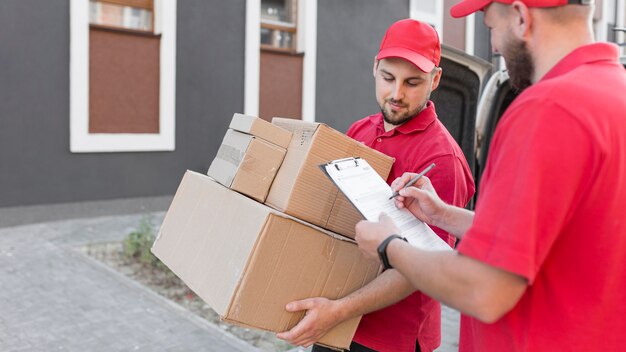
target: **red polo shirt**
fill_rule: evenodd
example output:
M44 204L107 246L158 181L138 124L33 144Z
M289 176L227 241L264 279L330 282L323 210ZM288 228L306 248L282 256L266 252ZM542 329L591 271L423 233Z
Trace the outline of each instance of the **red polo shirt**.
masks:
M508 108L497 128L481 183L481 190L472 227L464 236L458 248L460 253L526 278L528 282L527 289L514 308L494 324L485 324L464 315L461 324L460 351L623 351L626 331L626 114L626 71L617 61L617 47L609 44L593 44L578 48L564 58L538 82L523 92Z
M468 203L475 191L472 175L461 149L437 117L433 103L429 102L422 112L406 123L385 133L382 113L369 116L354 123L346 134L372 148L382 152L396 159L387 181L390 183L405 172L419 172L433 162L437 165L428 175L441 198L448 203L463 207ZM440 345L441 308L438 302L419 292L415 292L400 302L381 310L363 316L353 341L381 352L388 351L398 352L415 350L416 339L419 340L422 351L431 351ZM432 229L453 247L455 239L438 228Z

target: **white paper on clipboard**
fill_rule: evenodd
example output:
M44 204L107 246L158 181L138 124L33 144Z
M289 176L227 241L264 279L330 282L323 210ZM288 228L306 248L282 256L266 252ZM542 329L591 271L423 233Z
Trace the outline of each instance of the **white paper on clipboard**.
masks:
M389 199L393 193L390 187L370 165L362 158L346 158L332 161L319 166L365 218L370 221L378 221L381 212L385 213L391 217L396 225L401 231L400 235L407 238L408 242L419 248L427 250L451 250L450 246L445 242L427 225L415 217L406 209L398 209L395 205L393 199Z

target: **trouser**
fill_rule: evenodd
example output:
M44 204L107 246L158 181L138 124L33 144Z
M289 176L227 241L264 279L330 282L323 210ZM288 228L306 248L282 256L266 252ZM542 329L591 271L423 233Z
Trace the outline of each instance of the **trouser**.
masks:
M350 346L349 352L376 352L376 351L365 346L359 344L353 341ZM317 345L313 345L312 352L336 352L335 350L325 347ZM418 342L416 340L416 343L415 352L420 352L420 347Z

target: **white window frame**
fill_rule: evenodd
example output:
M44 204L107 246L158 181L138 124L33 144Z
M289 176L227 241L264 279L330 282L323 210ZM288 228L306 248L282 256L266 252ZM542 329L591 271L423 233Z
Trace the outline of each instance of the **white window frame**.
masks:
M175 151L175 106L176 82L175 78L176 56L176 18L177 0L154 0L154 33L161 34L160 53L159 126L159 133L89 133L89 0L70 0L70 152L75 153L111 152L164 151Z
M431 1L435 1L435 12L434 14L422 11L420 11L419 3L425 0L410 0L409 8L409 12L410 18L415 19L419 21L427 23L431 25L435 28L438 33L441 42L445 41L444 40L443 15L444 7L443 0L429 0Z
M260 68L260 27L261 5L260 0L246 0L246 24L245 45L244 96L244 114L254 116L259 116Z
M302 120L315 122L316 82L317 4L317 0L298 0L298 21L297 40L298 52L304 52L303 62L302 93ZM259 116L260 72L260 13L261 4L260 0L246 0L246 26L245 49L245 76L244 99L244 113L248 115Z
M301 10L299 16L299 30L303 32L301 37L297 39L302 43L298 46L304 50L302 100L302 120L310 122L315 122L316 104L316 87L317 31L317 16L318 0L299 0L298 6Z

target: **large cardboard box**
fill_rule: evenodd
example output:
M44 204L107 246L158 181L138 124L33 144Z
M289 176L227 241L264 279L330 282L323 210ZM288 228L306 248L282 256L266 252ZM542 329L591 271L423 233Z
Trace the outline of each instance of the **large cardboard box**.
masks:
M256 136L228 129L216 156L209 168L207 174L225 186L256 199L260 202L264 202L269 191L270 187L286 153L285 149Z
M379 262L365 259L352 241L297 220L222 186L204 175L187 171L179 187L152 248L152 252L162 261L227 322L277 332L289 330L302 318L304 312L289 313L284 308L289 301L318 296L334 299L344 296L368 283L378 274ZM356 330L360 317L339 324L320 340L323 345L347 349Z
M265 203L290 215L351 238L355 236L355 224L363 218L347 199L320 169L319 165L337 159L349 157L363 157L385 180L390 172L394 159L382 153L370 148L323 124L283 118L273 118L272 123L291 131L294 135L287 149L287 153L271 187Z
M257 136L281 147L287 148L292 138L292 133L257 117L235 113L228 128L249 134Z

